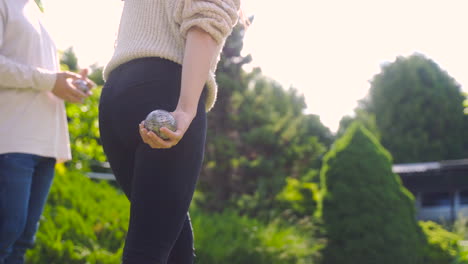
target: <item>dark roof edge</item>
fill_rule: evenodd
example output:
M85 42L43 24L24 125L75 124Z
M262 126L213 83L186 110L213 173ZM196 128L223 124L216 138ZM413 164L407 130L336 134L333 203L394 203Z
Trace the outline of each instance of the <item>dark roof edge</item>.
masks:
M392 167L393 172L401 174L406 173L424 172L427 171L447 169L465 167L468 169L468 159L460 159L458 160L448 160L433 162L410 163L394 164Z

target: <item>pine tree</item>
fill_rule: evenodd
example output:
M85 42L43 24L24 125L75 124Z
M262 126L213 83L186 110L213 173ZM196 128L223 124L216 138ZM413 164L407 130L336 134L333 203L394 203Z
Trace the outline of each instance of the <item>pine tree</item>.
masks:
M411 193L403 187L399 178L392 171L392 163L390 154L384 149L368 130L357 124L353 124L341 139L337 141L331 151L326 155L321 173L321 185L323 189L323 195L319 208L319 214L323 220L328 243L323 252L323 263L330 264L376 264L417 264L421 263L424 236L415 219L415 210Z

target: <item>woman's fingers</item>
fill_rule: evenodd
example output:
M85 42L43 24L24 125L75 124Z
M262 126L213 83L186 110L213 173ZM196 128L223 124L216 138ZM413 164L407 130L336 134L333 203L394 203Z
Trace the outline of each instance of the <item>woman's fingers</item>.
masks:
M165 127L163 127L159 130L170 139L168 140L177 143L181 140L182 134L180 130L173 131Z
M178 144L184 135L191 123L193 117L185 112L181 111L175 111L170 114L176 119L177 127L177 131L172 131L166 127L160 128L160 132L166 136L167 140L163 139L157 135L152 131L147 130L144 126L144 120L139 124L140 130L140 135L142 139L145 143L149 145L153 148L170 148Z
M139 126L140 129L139 130L140 135L144 143L148 144L149 145L153 148L161 148L158 143L155 143L150 136L150 131L147 130L142 123Z
M139 124L139 128L140 135L143 141L144 142L149 145L153 148L170 148L175 145L173 141L171 140L164 141L166 140L164 140L158 136L153 132L148 130L144 127L143 122Z
M169 141L166 141L161 138L151 131L148 131L146 134L148 139L152 146L155 146L159 148L169 148L173 146Z

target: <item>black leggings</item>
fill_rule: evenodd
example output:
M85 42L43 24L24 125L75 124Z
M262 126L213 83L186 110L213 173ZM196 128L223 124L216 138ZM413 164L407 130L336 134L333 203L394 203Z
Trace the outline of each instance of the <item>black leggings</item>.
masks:
M174 147L167 149L153 149L143 142L139 134L138 124L154 109L175 110L180 95L181 65L161 58L152 57L133 60L122 65L112 71L102 91L99 107L99 121L102 144L118 183L131 202L130 221L123 254L123 264L188 264L194 262L193 235L188 210L202 164L206 133L205 90L201 95L196 116L180 142Z

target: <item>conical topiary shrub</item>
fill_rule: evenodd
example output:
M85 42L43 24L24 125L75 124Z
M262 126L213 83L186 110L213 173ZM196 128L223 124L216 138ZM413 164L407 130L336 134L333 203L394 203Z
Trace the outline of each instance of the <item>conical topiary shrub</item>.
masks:
M415 210L411 193L403 187L398 176L392 172L392 162L390 154L382 147L369 131L357 124L353 124L341 139L337 141L325 158L321 174L322 199L319 205L319 214L322 218L328 242L322 253L323 264L417 264L422 263L422 251L425 239L423 234L415 218Z

